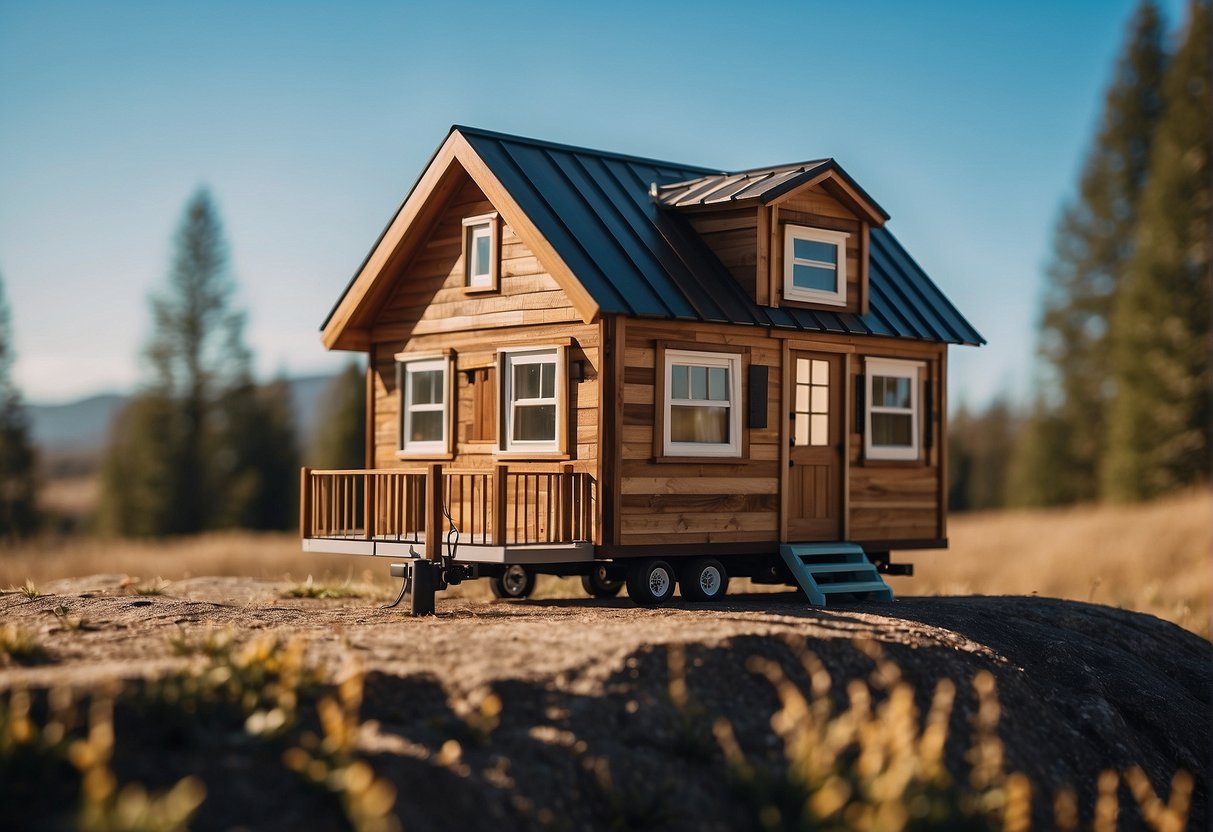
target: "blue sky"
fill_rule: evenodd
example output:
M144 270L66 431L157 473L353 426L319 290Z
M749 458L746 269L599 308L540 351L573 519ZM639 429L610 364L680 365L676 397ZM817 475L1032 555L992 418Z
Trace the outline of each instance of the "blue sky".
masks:
M139 351L149 332L148 294L162 283L183 204L197 186L209 186L222 212L260 373L329 371L345 359L321 349L317 327L452 123L728 169L832 155L893 215L889 227L990 342L989 347L952 350L952 399L980 403L1002 388L1026 396L1030 375L1034 322L1053 221L1075 181L1134 2L898 3L355 3L21 3L0 0L0 263L17 327L17 380L32 401L54 401L133 386L140 377ZM1182 16L1182 0L1162 4L1173 28Z

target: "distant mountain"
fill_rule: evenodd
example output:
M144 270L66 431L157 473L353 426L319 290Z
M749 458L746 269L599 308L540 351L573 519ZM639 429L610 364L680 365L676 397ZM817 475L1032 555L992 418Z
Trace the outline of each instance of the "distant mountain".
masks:
M43 451L51 454L89 452L99 450L106 442L112 420L131 398L131 394L117 394L111 393L92 396L64 404L29 404L27 410L30 420L33 440ZM333 376L311 376L288 380L301 444L306 445L316 428L319 404Z

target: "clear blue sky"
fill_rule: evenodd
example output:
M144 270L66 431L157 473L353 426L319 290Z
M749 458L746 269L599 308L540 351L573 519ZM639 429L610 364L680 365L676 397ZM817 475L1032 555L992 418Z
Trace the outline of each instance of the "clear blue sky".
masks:
M889 227L990 342L988 348L953 350L952 400L984 401L998 389L1027 390L1041 273L1059 204L1073 187L1133 1L986 3L426 3L22 3L0 0L0 261L17 329L17 378L30 400L51 401L133 386L140 377L139 351L149 332L148 293L164 281L172 235L188 195L201 184L211 187L223 219L261 373L335 370L344 358L321 349L317 327L453 122L727 169L832 155L893 215ZM1183 13L1181 0L1163 3L1173 28Z

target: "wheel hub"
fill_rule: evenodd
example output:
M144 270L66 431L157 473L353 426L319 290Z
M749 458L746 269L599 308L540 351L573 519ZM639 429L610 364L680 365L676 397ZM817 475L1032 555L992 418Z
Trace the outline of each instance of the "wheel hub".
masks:
M719 570L713 566L709 566L700 573L699 580L699 584L701 589L707 596L711 597L717 594L721 585L721 576Z
M662 568L657 568L650 573L649 580L649 587L654 596L659 597L663 597L669 589L670 585L670 577L666 570Z

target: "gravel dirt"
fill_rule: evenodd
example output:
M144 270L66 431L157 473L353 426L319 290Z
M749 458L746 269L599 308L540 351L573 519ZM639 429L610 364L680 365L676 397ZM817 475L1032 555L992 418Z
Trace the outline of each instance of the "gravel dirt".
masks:
M800 653L806 648L821 658L840 692L847 680L872 674L872 653L857 642L876 642L914 686L923 711L938 680L951 678L958 688L947 752L948 767L963 780L975 673L988 669L997 681L1007 768L1025 773L1032 783L1034 828L1051 826L1053 792L1068 785L1077 790L1081 816L1090 821L1099 771L1140 766L1163 795L1178 768L1196 777L1190 828L1207 830L1213 645L1196 635L1151 616L1095 605L1036 597L931 597L814 610L794 593L736 595L712 606L677 603L650 611L621 600L551 599L516 602L443 598L433 618L416 619L363 598L329 601L289 598L287 584L243 578L195 578L167 585L160 595L131 595L120 577L100 575L47 584L37 599L13 592L0 596L0 619L36 633L48 655L43 663L23 665L0 658L0 690L95 689L106 680L148 680L183 667L171 644L181 633L231 629L239 640L266 633L304 641L309 659L334 680L359 670L366 675L359 748L377 772L397 787L396 813L407 830L653 828L718 830L759 828L754 812L729 788L727 767L710 729L719 716L730 720L743 750L755 760L779 761L782 751L769 722L779 705L771 685L745 667L752 655L773 659L796 681L805 679ZM248 761L203 759L139 746L129 770L153 785L199 770L211 796L196 819L198 827L324 828L340 822L279 795ZM465 713L491 691L502 703L500 724L485 736L468 736ZM691 711L670 700L671 655L684 670ZM1121 829L1146 828L1127 789L1122 787ZM257 807L218 797L233 774L245 780L237 795L257 795Z

